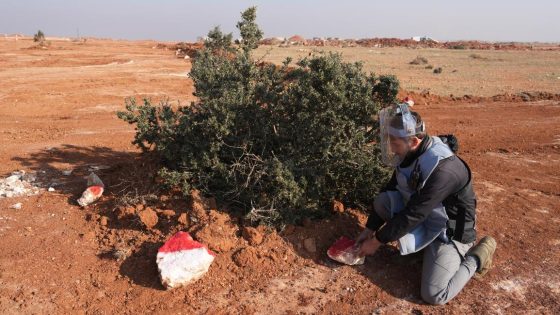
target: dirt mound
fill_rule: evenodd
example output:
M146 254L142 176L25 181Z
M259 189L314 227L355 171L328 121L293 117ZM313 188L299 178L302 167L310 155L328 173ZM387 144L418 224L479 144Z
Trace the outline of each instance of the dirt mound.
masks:
M171 49L175 50L177 58L186 58L187 55L190 58L195 58L197 54L197 51L203 48L203 43L194 43L180 42L174 45L168 46Z
M250 247L245 247L236 252L233 256L233 260L238 267L243 268L247 267L254 268L260 264L261 258L257 249L253 247L249 246Z
M259 228L249 227L243 227L242 232L242 234L245 239L250 244L255 246L261 244L263 241L263 233L264 227L262 226L257 227Z
M295 45L299 44L311 46L353 47L356 46L374 48L390 47L423 48L461 49L494 50L560 50L560 45L550 44L540 44L511 42L493 42L471 41L457 41L441 42L428 39L420 40L393 38L365 38L356 40L352 39L328 38L321 38L305 39L298 35L288 38L288 43ZM277 42L268 39L261 41L261 45L277 45Z
M560 101L560 93L538 92L539 91L512 93L514 94L507 93L496 95L489 97L474 96L470 95L457 96L451 95L447 96L443 96L432 94L428 91L421 92L421 93L410 91L405 91L401 90L398 94L398 99L403 99L408 96L412 98L416 105L445 104L459 102L464 103L468 103L509 102L525 102L548 101Z
M239 242L237 235L238 229L231 221L230 217L227 214L219 212L215 210L211 210L206 220L200 221L194 225L190 230L194 231L193 236L199 241L207 245L212 250L219 253L228 252L237 246Z

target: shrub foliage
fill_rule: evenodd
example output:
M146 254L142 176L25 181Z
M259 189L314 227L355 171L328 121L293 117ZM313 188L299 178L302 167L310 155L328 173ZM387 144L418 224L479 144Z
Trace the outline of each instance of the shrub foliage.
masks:
M379 151L375 144L377 128L375 116L382 106L395 100L399 85L394 76L377 76L365 73L361 64L344 62L338 53L317 53L293 63L289 58L280 66L254 61L252 54L263 34L255 22L255 7L242 13L242 19L237 25L242 37L239 47L231 44L231 34L222 34L218 27L210 31L203 49L196 56L190 73L198 100L187 106L172 107L166 100L155 106L146 98L141 105L134 99L126 99L126 110L118 113L118 117L137 127L134 142L144 151L154 151L161 156L162 164L160 175L169 186L180 187L186 195L194 188L227 203L229 209L243 211L252 220L268 223L278 223L297 220L305 217L323 215L334 198L361 207L371 203L374 196L387 177L387 171L380 162Z

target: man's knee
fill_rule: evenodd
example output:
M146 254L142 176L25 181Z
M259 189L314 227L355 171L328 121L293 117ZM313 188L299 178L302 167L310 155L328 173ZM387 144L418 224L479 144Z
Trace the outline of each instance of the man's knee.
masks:
M446 289L437 289L431 286L426 285L421 287L421 294L422 298L426 303L434 305L443 305L449 302L448 295Z

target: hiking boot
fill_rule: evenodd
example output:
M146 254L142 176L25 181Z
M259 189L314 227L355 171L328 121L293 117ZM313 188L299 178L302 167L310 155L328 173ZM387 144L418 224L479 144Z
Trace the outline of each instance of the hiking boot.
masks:
M476 245L471 248L467 254L468 255L477 257L479 261L479 265L474 278L480 278L486 274L490 269L492 264L492 260L497 244L494 238L490 236L484 236Z

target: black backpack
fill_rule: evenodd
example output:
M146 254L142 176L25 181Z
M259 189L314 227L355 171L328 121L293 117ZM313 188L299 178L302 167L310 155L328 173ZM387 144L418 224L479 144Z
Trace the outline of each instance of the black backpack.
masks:
M444 143L448 145L448 146L454 154L458 154L457 153L459 149L459 145L457 137L456 137L452 134L448 134L446 135L438 135L438 136L442 141Z

